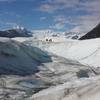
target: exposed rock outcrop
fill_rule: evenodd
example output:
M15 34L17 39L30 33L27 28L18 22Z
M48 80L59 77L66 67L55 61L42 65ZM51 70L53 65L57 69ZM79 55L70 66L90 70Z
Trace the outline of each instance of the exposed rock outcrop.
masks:
M96 27L86 34L79 39L80 40L90 39L95 38L100 38L100 22Z

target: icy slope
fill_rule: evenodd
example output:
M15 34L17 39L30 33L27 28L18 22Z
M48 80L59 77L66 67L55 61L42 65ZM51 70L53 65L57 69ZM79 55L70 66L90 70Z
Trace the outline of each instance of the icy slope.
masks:
M4 89L2 90L5 92L2 96L5 96L6 93L8 96L12 97L10 98L6 100L11 100L11 99L12 98L17 98L15 99L18 100L31 100L30 96L31 97L35 99L33 100L57 100L56 98L61 98L63 94L63 91L67 91L67 87L69 86L70 89L71 85L66 85L69 84L71 84L76 86L78 82L76 84L76 81L80 81L80 77L82 80L77 87L82 86L88 82L84 81L85 78L89 78L95 76L96 76L96 71L91 68L92 67L86 66L85 66L81 64L76 61L71 60L61 57L54 55L51 54L52 60L52 62L45 62L38 66L39 71L34 73L31 75L24 76L14 75L8 75L4 74L3 77L1 74L0 80L0 86L1 86L0 90ZM4 84L2 83L6 84L5 88L3 88L3 86L1 84ZM0 96L1 98L1 94L3 92L0 92ZM18 66L13 70L16 70ZM58 93L61 93L61 95L58 95ZM42 95L41 96L41 91L42 93L43 92ZM59 86L61 87L59 90ZM42 91L46 91L47 92L44 92ZM27 68L26 72L28 70ZM59 100L61 100L62 99L58 99ZM49 96L51 95L52 97ZM52 90L53 88L53 92ZM86 83L83 83L84 82ZM67 94L66 95L67 97Z
M49 52L51 52L59 56L61 56L69 59L76 60L82 63L83 64L91 66L99 67L100 65L100 60L99 62L100 56L100 38L96 38L98 39L82 40L72 40L68 39L70 40L67 39L66 41L62 40L58 41L58 38L56 42L56 39L55 42L38 41L31 40L24 42L25 44L30 45L32 45L30 46L34 45L40 48Z
M76 100L87 100L83 98L85 98L89 97L92 93L93 98L99 98L100 90L100 85L99 87L100 81L100 77L96 77L100 75L100 69L95 67L84 65L79 62L78 61L82 58L84 58L84 55L80 55L78 58L78 53L74 50L78 47L81 51L82 53L82 49L79 48L81 45L90 43L91 45L91 42L82 41L66 40L68 41L52 42L40 41L32 40L20 43L11 39L5 38L0 38L0 90L0 99L5 100L16 100L67 100L73 100L74 97L75 99ZM95 42L94 44L90 46L91 50L91 52L90 52L86 50L86 55L90 55L91 53L95 54L94 47L98 50L99 44L100 39L95 39L97 40L90 40ZM72 50L71 52L77 53L74 55L69 54L71 55L66 54L68 51L69 53L71 49ZM59 50L59 46L62 51L62 53L58 52ZM75 60L75 59L76 54L77 55L77 59ZM53 51L55 50L56 52ZM90 99L92 98L91 96ZM65 51L65 55L64 54Z
M20 43L7 38L0 38L0 79L0 98L4 98L1 100L3 100L6 98L7 98L6 100L11 100L11 98L18 100L30 100L30 97L34 94L35 94L44 89L51 87L55 87L60 84L62 84L68 81L75 80L81 77L89 77L94 76L96 75L92 69L88 66L85 66L81 64L76 61L71 60L60 57L55 55L51 53L47 53L43 51L38 48L24 45L23 43ZM79 71L83 70L83 73ZM24 75L26 76L23 76Z
M59 85L55 87L50 87L52 88L46 89L44 90L39 92L39 93L34 94L31 98L31 100L99 100L100 96L100 84L99 86L100 82L100 76L98 77L94 77L86 79L78 79L73 81L73 80L69 82L64 83L64 84Z
M60 56L64 56L63 57L71 59L76 60L84 64L86 64L92 66L99 67L100 65L100 60L99 62L100 56L100 39L90 39L92 40L77 41L75 41L71 42L73 41L68 42L70 41L66 42L53 44L48 47L48 51L56 54Z
M0 38L0 74L6 74L23 75L32 74L37 71L38 71L38 67L36 67L42 63L46 62L50 62L51 60L51 58L46 53L35 47L29 47L25 45L18 42L16 42L7 38Z

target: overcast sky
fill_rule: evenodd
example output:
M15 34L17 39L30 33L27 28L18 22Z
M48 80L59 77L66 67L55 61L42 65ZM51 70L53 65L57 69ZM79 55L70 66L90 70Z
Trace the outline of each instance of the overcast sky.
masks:
M32 30L35 29L52 29L58 31L67 31L84 32L88 32L100 22L100 0L0 0L0 29L10 28L13 27L17 25L23 26L27 28Z

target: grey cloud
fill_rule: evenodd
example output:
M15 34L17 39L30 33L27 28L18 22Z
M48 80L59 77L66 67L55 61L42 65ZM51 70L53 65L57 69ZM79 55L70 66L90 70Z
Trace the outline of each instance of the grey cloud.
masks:
M39 10L41 11L48 12L48 13L55 12L55 11L63 9L72 7L76 6L79 2L79 0L47 0L49 1L45 3L40 6Z

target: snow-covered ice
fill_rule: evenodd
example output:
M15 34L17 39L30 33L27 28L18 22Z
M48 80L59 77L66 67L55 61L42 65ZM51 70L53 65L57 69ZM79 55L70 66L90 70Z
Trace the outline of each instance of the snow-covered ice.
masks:
M43 39L39 40L38 39L34 39L34 37L30 37L32 38L11 38L13 39L5 38L1 38L0 41L0 73L4 75L0 75L0 94L2 94L3 98L8 98L7 96L10 96L7 100L11 100L11 98L13 98L19 100L73 100L73 98L76 100L99 100L100 96L100 85L99 87L100 81L100 67L99 69L100 61L99 63L100 55L100 38L87 40L81 40L83 41L77 40L67 39L63 37L48 37L48 39L52 39L52 41L45 41L47 37Z
M36 40L35 43L33 40L24 42L27 44L29 43L32 47L32 45L35 45L40 48L45 50L49 52L51 52L59 56L64 57L68 59L76 60L83 64L96 67L100 67L100 60L99 62L100 56L100 38L93 39L87 40L81 40L83 41L79 40L64 39L63 38L61 42L61 38L57 38L57 41L56 38L52 38L54 39L55 39L55 40L51 42L41 41L39 42L38 40L36 45Z

